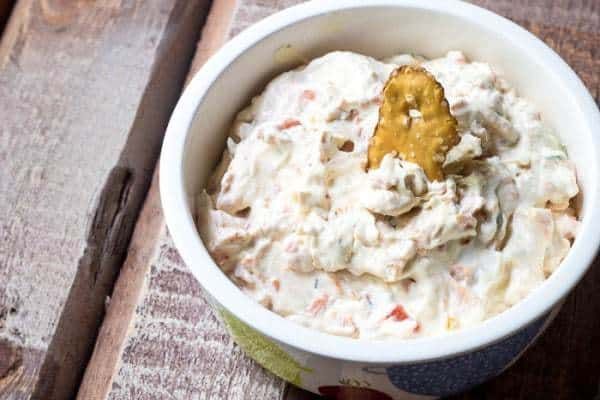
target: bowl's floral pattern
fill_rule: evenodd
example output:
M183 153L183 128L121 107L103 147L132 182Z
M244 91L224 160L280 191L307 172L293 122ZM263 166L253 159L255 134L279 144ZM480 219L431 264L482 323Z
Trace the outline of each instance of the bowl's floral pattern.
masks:
M250 327L241 321L226 310L221 308L220 311L220 316L226 327L237 344L251 357L265 368L281 378L298 386L302 385L301 373L309 373L313 370L302 365L274 342Z

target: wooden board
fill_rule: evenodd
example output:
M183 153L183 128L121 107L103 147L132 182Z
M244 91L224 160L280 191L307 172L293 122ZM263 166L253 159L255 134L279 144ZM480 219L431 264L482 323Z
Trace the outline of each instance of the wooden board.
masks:
M204 301L199 287L178 256L166 231L159 208L158 187L154 181L137 225L132 246L118 282L91 362L78 399L174 399L198 398L203 399L316 399L314 395L286 385L244 356L218 324ZM591 399L598 394L600 375L600 321L600 261L596 265L568 301L555 323L535 346L513 367L498 378L456 399L532 399ZM476 2L512 19L534 32L560 53L582 77L598 101L600 97L600 36L600 2L593 0L526 0L517 7L510 0L477 0ZM199 55L193 70L200 66L227 36L234 35L253 22L296 1L255 0L237 0L234 8L230 0L222 1L216 0L199 45Z
M19 0L0 41L0 161L0 385L0 399L67 399L73 397L90 356L104 311L106 298L111 292L118 270L122 264L137 215L148 188L169 114L180 92L208 6L207 0L105 0L101 1Z

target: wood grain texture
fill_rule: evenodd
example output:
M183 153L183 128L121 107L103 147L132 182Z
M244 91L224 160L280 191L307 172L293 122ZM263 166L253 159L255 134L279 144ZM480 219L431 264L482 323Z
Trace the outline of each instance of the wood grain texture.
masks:
M162 216L158 191L150 190L145 201L133 234L126 258L114 288L110 302L92 354L77 394L77 399L106 399L113 378L119 365L125 339L130 331L134 312L139 300L147 273L154 256L156 242L159 236L163 234L165 227ZM155 171L151 187L157 186L158 175Z
M118 269L122 263L138 212L148 187L169 113L176 100L188 67L207 1L161 0L135 1L107 0L102 2L45 0L22 0L17 3L0 44L0 121L0 161L0 354L0 399L65 399L73 396L91 352L104 310L106 296L110 294Z
M130 257L140 251L153 254L150 262L133 263L128 268L140 268L131 274L138 280L141 271L148 271L138 296L139 302L132 315L130 335L123 341L113 382L107 397L116 400L129 398L152 399L264 399L309 400L318 397L291 386L284 388L282 383L243 355L217 323L202 296L201 290L180 260L165 229L160 213L143 213L138 224L141 233L150 222L145 219L160 218L160 228L146 235L154 234L145 250L132 246ZM600 374L600 318L600 261L596 265L569 299L556 321L533 348L513 367L496 379L456 399L597 399ZM475 0L480 4L514 20L539 36L555 49L573 66L598 101L600 97L600 71L599 2L595 0L525 0L517 6L510 0ZM213 17L211 30L235 35L258 19L299 1L238 0L237 8L225 17ZM212 35L207 34L200 43L198 53L203 55L201 60L194 63L195 68L204 62L207 54L214 50ZM154 183L148 197L157 196L158 188ZM120 301L116 290L109 310ZM116 287L128 279L124 271Z

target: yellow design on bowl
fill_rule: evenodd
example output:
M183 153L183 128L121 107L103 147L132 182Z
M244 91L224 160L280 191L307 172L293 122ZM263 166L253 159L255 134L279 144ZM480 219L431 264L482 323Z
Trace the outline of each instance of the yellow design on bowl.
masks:
M281 378L298 386L301 385L302 380L301 375L302 372L312 372L313 370L304 366L299 363L276 344L237 318L226 310L221 309L220 314L227 327L236 343L252 358L265 368Z

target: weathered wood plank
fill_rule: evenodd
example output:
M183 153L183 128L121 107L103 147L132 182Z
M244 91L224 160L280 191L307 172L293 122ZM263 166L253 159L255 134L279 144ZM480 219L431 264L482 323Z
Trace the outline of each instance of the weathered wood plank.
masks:
M83 1L21 0L16 6L0 43L0 121L0 159L3 167L0 172L0 347L0 364L0 399L61 399L73 396L91 352L104 309L105 297L110 294L118 269L122 263L135 220L148 187L168 116L183 82L207 5L205 0Z
M147 272L146 266L150 265L154 252L156 241L163 232L165 228L162 218L158 192L150 190L148 194L136 225L126 259L120 272L118 281L115 285L111 301L98 336L92 356L87 367L78 392L78 399L102 399L106 397L115 372L119 364L119 359L125 339L130 329L133 313L138 303ZM158 175L155 174L151 186L157 185Z
M135 302L128 301L129 313L132 317L130 334L118 348L118 366L113 366L115 375L107 397L116 400L128 398L221 398L234 399L284 397L289 400L314 399L318 397L291 387L285 391L282 384L240 353L217 323L202 299L200 289L177 256L164 226L160 212L144 212L137 224L141 238L154 233L148 245L140 240L140 247L132 246L129 257L141 252L152 254L151 261L144 260L126 265L118 282L105 325L117 324L109 321L112 308L119 309L118 288L123 280L140 279L139 274L148 271L141 289L136 295L139 299L137 308L133 310ZM592 398L598 389L598 358L593 354L599 354L599 321L593 317L599 315L600 299L599 283L600 264L597 260L598 267L589 274L571 297L554 325L517 365L495 380L461 397L467 399ZM599 20L598 3L593 0L527 0L517 7L509 0L475 0L481 4L515 20L541 37L561 53L582 77L598 101L600 92L599 59L600 39L598 35ZM258 19L298 1L256 0L240 0L231 20L214 17L212 29L234 35ZM153 219L160 219L160 227L151 232L143 226ZM153 183L147 203L156 202L158 187ZM96 349L98 354L111 348L99 342ZM199 44L199 54L205 43L207 34ZM586 372L576 365L585 365ZM129 268L132 275L124 275Z
M160 237L166 235L166 229L160 205L160 198L158 190L158 165L149 191L136 225L126 259L121 270L112 295L112 300L108 308L91 358L84 375L77 397L79 399L103 399L107 397L116 373L121 364L121 357L127 336L133 328L135 310L145 290L146 278L150 267L157 257L157 244ZM229 23L236 5L235 0L222 0L213 3L196 50L188 76L188 81L215 50L226 40L229 28Z

